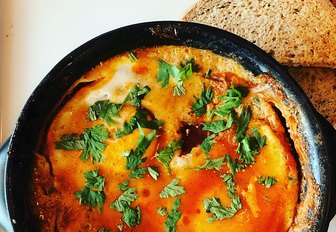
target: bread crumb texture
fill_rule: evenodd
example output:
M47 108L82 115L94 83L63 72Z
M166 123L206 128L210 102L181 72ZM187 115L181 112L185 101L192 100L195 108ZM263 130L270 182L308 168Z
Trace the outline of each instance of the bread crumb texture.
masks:
M183 20L201 23L224 29L240 36L256 44L274 57L279 62L286 65L297 66L312 66L336 68L336 9L333 5L336 0L329 1L325 0L291 0L271 1L261 0L257 1L249 0L244 1L238 0L202 0L197 3L184 15Z
M332 125L336 130L336 70L327 68L289 67L288 69L289 73L293 76L305 92L318 112L326 118Z

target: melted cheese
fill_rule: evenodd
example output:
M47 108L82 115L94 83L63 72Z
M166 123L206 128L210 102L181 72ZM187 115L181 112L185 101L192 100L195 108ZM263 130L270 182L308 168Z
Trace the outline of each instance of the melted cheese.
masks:
M287 231L293 222L298 196L298 181L292 183L289 178L298 179L295 161L290 152L290 147L285 138L284 129L272 107L258 94L258 79L233 60L219 56L207 51L184 47L165 46L135 51L139 59L135 62L131 62L126 53L115 57L98 66L83 77L83 81L89 79L98 81L81 89L65 104L51 124L43 147L45 160L39 154L34 176L34 212L42 223L44 230L75 231L98 231L102 226L117 231L117 226L122 224L125 231L164 231L165 218L156 213L158 207L167 207L169 212L175 198L159 198L160 191L174 178L178 178L186 193L179 196L182 203L179 209L183 214L177 223L177 231L218 231L218 227L225 231ZM253 112L248 131L255 126L267 139L266 146L261 149L254 164L237 173L235 179L236 191L242 202L242 208L231 218L208 223L206 219L213 215L206 212L203 205L204 198L219 197L223 206L229 206L231 201L226 192L227 187L220 177L221 174L230 172L228 165L223 165L220 170L205 170L199 171L191 169L206 163L205 155L197 142L191 150L186 152L176 151L170 165L172 175L167 173L162 165L155 157L158 151L162 149L174 139L183 139L182 129L185 124L198 124L210 120L205 116L197 118L191 108L195 100L195 96L199 97L203 85L211 86L215 92L214 102L207 106L212 110L218 103L217 97L224 94L225 90L229 88L231 83L250 88L250 94L244 98L244 104L251 106ZM141 102L142 106L152 113L152 117L165 123L145 153L146 161L141 167L155 166L159 168L160 174L158 181L153 180L147 172L142 179L128 178L130 171L126 170L125 152L136 148L139 135L139 129L126 136L116 139L112 134L134 115L136 108L126 103L122 108L116 124L108 125L102 120L90 121L87 117L88 108L96 102L107 99L114 103L122 103L130 90L137 82L141 87L148 85L151 90ZM89 160L84 163L80 158L81 150L68 151L55 149L54 143L60 140L62 135L74 133L81 134L84 130L102 122L109 130L111 137L105 141L106 147L103 153L106 162L93 163ZM168 86L163 89L157 80L158 60L163 60L168 63L176 65L194 57L199 69L183 82L187 94L178 97L173 95L173 88L177 83L170 78ZM105 177L105 193L106 197L101 213L84 205L80 205L74 194L85 186L84 173L99 168L99 174ZM122 214L110 208L110 204L122 194L117 185L128 179L131 187L135 187L139 197L132 203L132 207L139 206L141 210L141 223L132 229L121 221ZM212 159L222 157L227 153L234 159L240 157L236 152L238 143L234 140L236 125L230 129L219 133L209 155ZM276 178L277 183L268 189L256 181L259 176L271 176ZM203 78L208 68L212 70L212 79ZM257 95L260 99L260 105L252 103ZM46 159L51 163L52 176L49 171ZM152 129L143 129L145 134L151 133ZM197 136L191 140L198 140Z

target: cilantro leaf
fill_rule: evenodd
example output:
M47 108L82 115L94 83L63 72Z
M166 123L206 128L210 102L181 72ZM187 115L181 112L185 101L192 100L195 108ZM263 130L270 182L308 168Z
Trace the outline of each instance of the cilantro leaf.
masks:
M180 198L176 198L174 201L171 211L169 213L167 218L165 222L165 231L168 232L177 232L176 225L176 224L181 217L182 213L181 211L178 211L178 207L179 208L181 204L181 200Z
M221 158L211 159L207 159L207 161L202 165L198 167L194 168L194 169L199 171L205 169L209 170L211 169L220 170L223 164L224 166L225 162L225 157L219 157Z
M234 196L235 190L235 185L233 181L233 175L231 174L222 174L221 177L225 182L227 186L227 193L231 200Z
M132 106L139 107L141 106L141 102L143 99L150 91L151 90L149 86L145 86L141 89L139 83L136 83L127 96L124 100L123 104L125 104L128 100Z
M226 159L228 163L230 169L231 175L232 173L233 178L235 178L235 176L237 168L237 160L235 159L236 160L232 160L229 154L226 154Z
M138 125L140 133L140 136L135 150L134 151L132 150L126 158L126 168L127 170L131 170L131 172L129 176L131 178L143 178L143 174L146 172L146 168L138 168L139 165L143 164L146 160L146 158L142 158L142 157L151 143L155 138L155 131L153 131L146 136L144 134L140 125Z
M82 150L81 157L80 157L83 161L87 161L87 160L91 154L93 163L97 162L101 162L105 160L102 154L106 147L106 145L103 141L109 138L109 132L101 123L93 127L85 129L84 133L80 135L76 134L67 134L62 136L60 141L55 142L55 149L72 150Z
M137 61L138 59L135 53L131 51L132 52L129 52L128 56L129 54L129 60L130 58L131 62Z
M204 207L207 213L211 213L214 215L206 220L210 223L217 220L221 220L229 218L231 218L235 215L238 210L242 208L242 206L240 198L236 195L234 195L231 202L231 206L230 207L226 207L222 206L222 205L219 198L212 197L211 199L206 199L203 201Z
M230 89L228 89L226 95L221 97L220 98L225 102L219 106L214 112L217 115L221 117L223 117L227 115L232 112L234 108L236 108L242 104L242 93L238 90L235 88L233 84L232 83Z
M162 163L168 173L170 174L170 166L169 166L172 159L176 150L181 149L182 145L181 141L178 141L174 139L175 140L172 140L170 144L166 147L160 151L159 151L157 156L156 157L160 163Z
M124 181L118 185L118 188L122 191L128 190L129 188L129 181L126 180Z
M260 135L260 133L259 133L257 128L252 128L251 130L254 135L255 138L259 147L260 148L264 147L266 143L266 138L265 134L262 138Z
M245 133L247 128L250 121L251 116L252 112L250 106L247 107L243 106L240 117L239 118L237 124L237 126L235 138L236 141L241 141L244 137L244 133Z
M140 108L137 108L135 115L131 117L129 123L125 122L124 122L123 126L123 130L120 130L118 127L114 135L116 139L132 133L137 127L138 123L142 128L157 129L163 125L163 122L159 120L154 120L148 121L147 119L148 115L148 111L144 109Z
M83 136L85 145L81 155L81 159L86 162L90 155L91 155L93 163L97 162L101 162L105 160L106 159L102 156L102 152L106 149L106 144L102 141L109 138L109 133L107 129L101 124L99 124L91 128L85 129Z
M108 229L104 227L102 227L97 231L100 232L113 232L113 230Z
M250 165L255 161L254 155L257 155L258 153L258 151L254 150L251 149L250 145L250 141L251 139L249 135L246 135L239 144L237 149L238 153L240 153L239 159L245 163L245 164Z
M120 212L124 213L122 217L122 219L127 225L131 227L140 224L141 218L141 214L139 206L134 209L130 207L131 203L135 201L136 200L138 196L135 192L137 190L134 188L128 188L127 190L114 201L111 203L110 208L112 208Z
M188 60L187 63L180 70L177 66L171 65L162 60L158 60L159 66L159 70L157 78L158 82L161 82L161 86L162 88L167 86L169 82L169 76L173 77L177 84L174 88L173 96L180 96L185 94L185 90L183 86L183 81L188 78L192 75L193 65L195 68L195 62L192 58L189 62Z
M210 74L211 76L212 70L211 69L207 69L207 70L205 74L205 78L210 78Z
M141 220L141 212L139 207L138 206L134 209L130 207L127 207L124 212L124 214L122 218L122 222L123 221L130 227L132 227L140 224Z
M200 144L201 149L206 153L210 151L214 143L216 143L216 141L212 139L218 134L213 134L208 136L207 136L204 141Z
M204 85L203 84L201 95L200 98L196 98L196 100L193 104L192 106L192 110L196 113L196 117L199 117L205 114L206 112L206 110L207 104L211 102L214 96L214 92L211 87L208 87L206 90Z
M88 116L91 121L95 121L99 118L103 119L108 125L111 125L115 123L115 120L114 122L113 117L119 117L119 111L121 108L121 104L116 104L112 103L108 100L101 100L103 101L98 101L93 105L89 107Z
M157 213L161 216L165 216L167 213L167 208L165 207L160 207L159 209L158 207Z
M155 167L151 166L153 167L148 167L148 170L151 177L155 180L157 180L159 175L159 169L156 167Z
M124 212L126 208L130 206L132 202L133 202L137 199L138 195L135 193L136 189L137 188L128 188L123 194L119 196L117 200L113 201L110 206L110 208L112 208L118 211L119 212Z
M71 150L80 150L84 148L84 140L77 134L66 134L61 137L61 141L55 142L55 147L56 149Z
M174 179L161 191L160 196L161 198L165 198L174 197L185 193L184 187L182 186L178 186L178 185L180 182L180 180L176 179Z
M258 183L262 184L263 185L267 188L269 188L273 185L277 183L277 180L275 178L268 176L264 177L258 177L257 179Z
M91 207L96 207L98 204L98 209L99 213L101 212L103 203L104 203L106 197L104 191L105 178L102 176L98 174L98 168L95 170L93 170L85 173L85 179L86 183L83 189L75 193L75 198L79 198L79 202L81 205L83 204L87 205Z
M203 125L203 130L208 131L215 133L217 133L221 132L230 128L232 124L232 121L230 120L229 119L226 123L225 120L217 120L219 121L210 122L206 122L202 123Z

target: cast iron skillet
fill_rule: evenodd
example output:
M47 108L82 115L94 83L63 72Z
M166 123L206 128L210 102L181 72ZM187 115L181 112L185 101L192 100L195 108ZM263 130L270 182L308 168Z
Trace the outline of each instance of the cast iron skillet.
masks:
M244 67L255 74L270 73L279 83L285 87L285 91L294 103L298 104L302 114L300 119L306 123L300 129L306 138L309 152L309 168L320 191L314 205L316 213L310 214L314 222L309 231L326 231L331 218L335 215L336 174L335 151L336 134L334 129L315 111L312 105L299 86L277 62L262 50L242 38L225 31L207 26L193 23L166 21L136 24L111 31L95 38L76 49L59 62L42 81L29 98L20 116L9 146L8 157L8 163L6 169L6 184L5 182L8 209L14 230L19 231L34 231L33 221L29 205L30 193L29 189L33 167L33 155L40 133L46 130L49 115L60 104L60 100L76 80L100 62L120 53L142 47L149 47L157 45L185 45L203 49L207 49L224 56L234 56ZM316 136L321 139L323 143L314 143ZM301 185L301 191L305 188Z

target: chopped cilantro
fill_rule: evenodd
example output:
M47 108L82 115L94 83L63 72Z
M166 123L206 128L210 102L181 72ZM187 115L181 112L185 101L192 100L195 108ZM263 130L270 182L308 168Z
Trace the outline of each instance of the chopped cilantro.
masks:
M149 93L151 89L147 86L140 88L140 84L138 83L137 82L128 94L124 100L123 104L125 104L128 100L132 106L139 107L141 106L141 102L145 96Z
M178 207L179 208L181 204L181 200L180 198L176 198L174 201L171 211L169 213L167 218L165 222L165 231L168 232L177 232L176 225L176 224L181 217L182 213L181 211L178 211Z
M104 191L105 178L102 176L98 174L98 168L95 170L89 171L84 174L86 183L83 189L77 192L76 193L74 197L79 198L79 202L82 206L82 204L87 205L91 207L96 207L98 204L98 211L101 212L103 203L104 203L106 197Z
M210 169L220 170L223 164L224 166L225 162L225 157L219 157L221 158L211 159L207 159L205 163L202 165L195 168L194 169L199 171L205 169L209 170Z
M114 122L113 117L119 117L119 111L121 108L121 104L116 104L112 103L108 100L101 100L103 101L98 101L93 105L89 107L88 116L91 121L95 121L99 118L103 119L108 125L111 125L115 123L115 120Z
M133 62L138 60L137 55L136 57L135 53L132 52L132 50L130 53L129 51L129 59Z
M219 198L212 197L211 199L205 199L203 203L205 209L207 213L211 213L214 215L206 220L210 223L217 220L221 220L229 218L231 218L235 215L238 210L242 208L241 200L240 200L239 196L236 195L235 194L231 200L231 205L230 207L226 207L222 206L222 205Z
M102 227L97 231L100 232L113 232L113 230L108 229L104 227Z
M56 149L71 150L79 150L84 149L85 143L84 145L84 140L77 134L66 134L61 137L61 141L55 142L55 147Z
M132 227L140 224L141 220L141 212L139 207L138 206L134 208L136 209L130 208L132 207L127 207L124 212L122 219L129 227Z
M155 167L151 166L153 167L148 167L148 171L151 177L155 180L157 180L159 175L159 171L158 167Z
M129 123L125 122L124 122L123 126L123 130L120 130L118 127L114 135L116 139L132 133L137 127L138 123L142 128L157 129L163 125L163 122L159 120L154 120L148 121L148 111L144 109L140 108L137 108L135 115L131 117Z
M191 61L187 61L187 62L180 70L177 66L171 65L162 60L158 61L159 66L159 70L157 78L158 82L161 82L161 86L162 88L167 86L169 82L169 77L172 76L177 83L178 84L174 87L174 91L173 96L180 96L185 94L185 90L183 86L183 81L188 78L192 75L193 67L194 66L195 68L195 63L193 59L189 60Z
M227 193L231 200L234 196L235 190L235 185L233 181L233 175L231 174L222 174L221 177L226 184L227 186Z
M142 164L146 161L146 158L142 158L142 157L145 153L147 149L156 136L154 131L153 131L146 136L145 136L143 131L141 127L138 125L140 133L140 136L135 150L134 151L132 150L126 158L126 168L127 170L131 170L131 172L129 176L131 178L143 178L143 174L146 172L146 168L139 168L138 166Z
M81 159L86 162L90 155L91 155L93 163L97 162L101 162L105 160L102 154L106 147L106 145L103 141L109 138L109 132L101 123L93 127L85 129L84 133L80 135L72 134L62 136L60 141L55 142L55 149L72 150L82 150Z
M292 177L288 177L288 180L292 182L296 182L298 180Z
M233 178L235 178L235 176L237 168L237 162L236 158L235 160L232 160L229 154L225 154L227 155L225 156L230 169L231 175L232 173Z
M192 110L196 113L196 117L199 117L205 114L206 112L207 104L211 102L214 96L214 92L211 87L208 87L206 90L204 85L203 84L201 95L200 98L196 98L195 101L192 106Z
M257 179L258 183L262 184L263 185L267 188L269 188L273 185L277 183L277 180L275 178L268 176L264 177L258 177Z
M205 74L205 78L210 78L210 74L211 76L212 70L211 69L207 69L207 70Z
M129 181L126 180L124 181L118 185L119 189L122 191L128 190L129 188Z
M178 141L174 139L174 140L171 141L169 145L160 151L159 151L157 156L156 157L160 163L162 163L168 173L170 173L170 163L174 155L174 152L182 147L181 141Z
M242 104L242 94L239 90L235 88L233 84L232 83L230 89L228 89L226 94L227 95L219 97L225 102L219 106L214 112L217 115L221 117L223 117L229 114L233 111L234 108L236 108Z
M203 130L208 131L215 133L217 133L221 132L230 128L232 124L232 121L230 120L229 119L226 123L225 120L217 120L219 121L209 122L204 122L203 125Z
M249 124L252 112L250 106L247 107L243 106L240 117L239 118L237 124L237 126L235 138L236 141L241 141L244 137L244 133L246 132L248 125Z
M137 199L138 195L135 193L136 189L137 188L128 188L123 194L119 196L119 198L111 203L110 207L118 211L119 212L124 212L126 208L130 206L132 202L133 202Z
M158 207L157 213L161 216L165 216L167 213L167 208L165 207L160 207L159 209Z
M174 197L185 193L184 187L182 186L178 186L180 180L176 179L174 179L161 191L160 196L161 198L165 198Z
M213 145L216 141L215 142L214 137L218 134L214 134L207 136L204 141L200 144L201 149L206 153L210 151Z
M259 147L260 148L264 147L266 143L266 138L265 134L263 137L261 137L259 132L258 132L257 128L252 128L251 130L254 135L255 138Z

